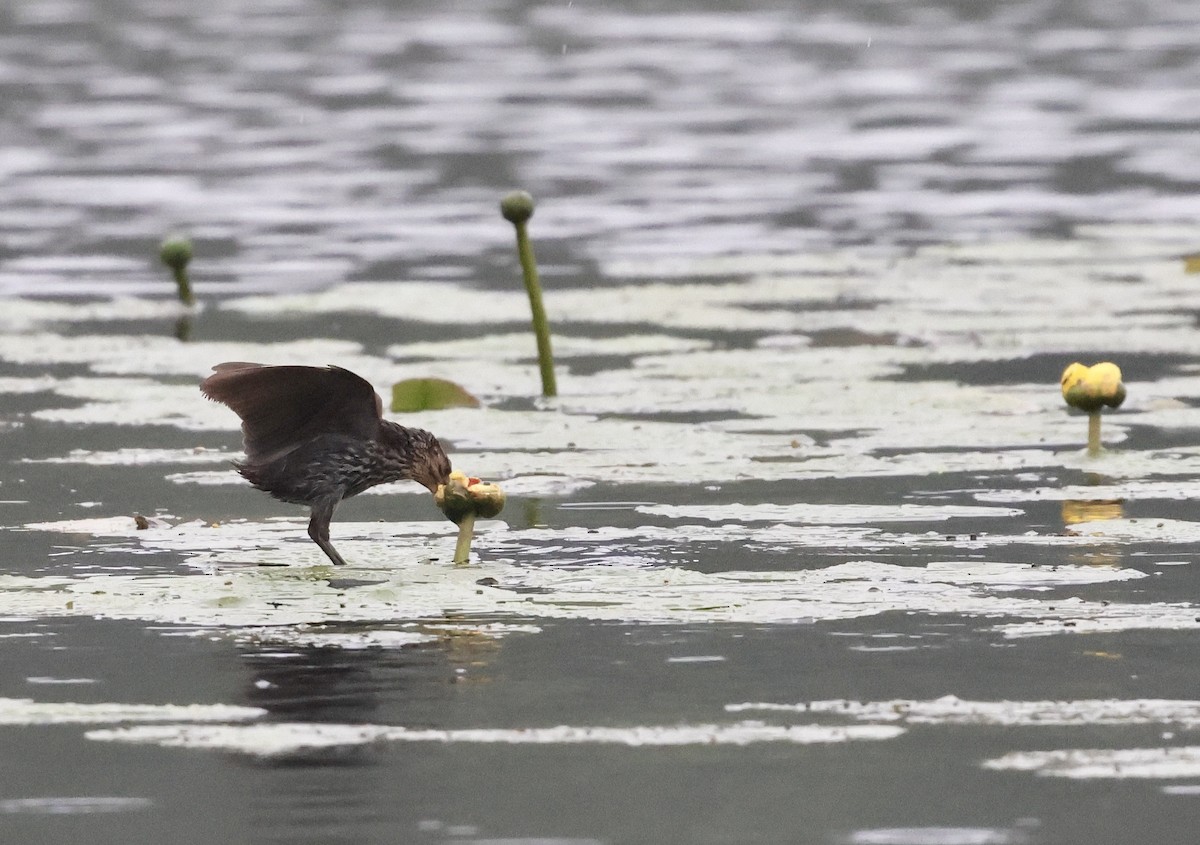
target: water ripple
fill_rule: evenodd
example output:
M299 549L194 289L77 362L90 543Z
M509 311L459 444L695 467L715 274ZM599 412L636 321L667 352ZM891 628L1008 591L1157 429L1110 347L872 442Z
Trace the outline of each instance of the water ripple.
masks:
M882 8L865 0L800 9L769 3L733 10L700 7L654 11L619 4L538 6L519 0L448 9L284 0L253 8L220 1L184 10L159 0L132 0L102 15L86 4L17 2L0 45L0 88L8 105L9 140L0 162L6 210L0 217L0 276L6 289L17 269L6 265L29 255L106 256L115 262L85 273L64 263L57 272L76 289L155 289L161 282L147 258L150 243L172 225L231 246L205 258L212 273L270 290L291 285L300 267L313 287L390 272L419 273L451 254L470 261L507 247L511 235L495 214L496 196L516 183L545 200L537 234L565 248L571 263L689 254L783 251L833 240L938 240L998 231L1060 230L1080 222L1175 222L1192 218L1198 104L1190 36L1200 19L1195 3L1158 2L1134 23L1110 8L1064 11L1049 1L985 9L949 2L930 8Z

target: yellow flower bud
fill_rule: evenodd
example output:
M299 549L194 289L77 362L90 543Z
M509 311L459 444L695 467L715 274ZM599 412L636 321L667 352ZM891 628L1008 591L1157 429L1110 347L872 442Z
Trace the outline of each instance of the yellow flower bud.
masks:
M1119 367L1112 362L1103 362L1089 367L1075 361L1064 370L1061 380L1062 395L1069 406L1091 413L1097 411L1104 406L1116 408L1120 406L1126 397L1126 392Z

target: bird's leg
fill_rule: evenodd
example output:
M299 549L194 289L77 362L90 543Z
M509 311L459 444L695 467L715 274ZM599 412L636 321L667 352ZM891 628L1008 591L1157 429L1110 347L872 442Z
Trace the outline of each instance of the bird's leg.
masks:
M308 535L316 543L335 565L344 565L345 562L330 541L329 530L331 518L338 503L339 499L327 498L319 501L312 506L311 517L308 529Z

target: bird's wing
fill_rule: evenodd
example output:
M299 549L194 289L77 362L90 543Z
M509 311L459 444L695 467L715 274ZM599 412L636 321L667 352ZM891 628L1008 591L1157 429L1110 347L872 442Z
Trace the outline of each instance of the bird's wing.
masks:
M245 452L249 464L268 463L322 434L342 434L360 438L375 438L382 415L382 402L370 383L350 371L337 367L275 366L229 361L213 367L215 372L201 383L200 388L205 396L230 407L241 418Z

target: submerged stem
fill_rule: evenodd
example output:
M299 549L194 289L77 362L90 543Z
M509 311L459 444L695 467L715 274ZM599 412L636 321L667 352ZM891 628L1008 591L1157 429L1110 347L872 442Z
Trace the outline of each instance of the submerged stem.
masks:
M1089 413L1088 418L1089 420L1087 454L1094 457L1102 451L1101 438L1101 413L1098 409Z
M472 511L464 516L459 524L459 530L453 560L454 564L464 564L469 562L470 550L475 520L475 515Z
M533 213L533 199L527 192L519 191L507 195L501 203L502 215L515 226L518 254L522 269L524 282L530 301L533 327L536 339L543 395L548 397L557 395L556 383L548 322L545 311L535 257L527 232L526 223Z

